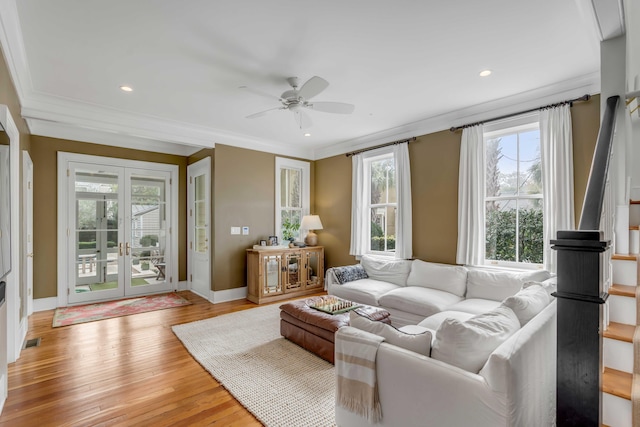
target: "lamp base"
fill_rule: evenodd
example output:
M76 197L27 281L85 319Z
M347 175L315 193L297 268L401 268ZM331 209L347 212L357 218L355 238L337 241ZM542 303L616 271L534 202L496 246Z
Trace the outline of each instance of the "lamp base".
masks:
M317 246L318 242L318 239L317 234L310 230L305 238L305 244L308 246Z

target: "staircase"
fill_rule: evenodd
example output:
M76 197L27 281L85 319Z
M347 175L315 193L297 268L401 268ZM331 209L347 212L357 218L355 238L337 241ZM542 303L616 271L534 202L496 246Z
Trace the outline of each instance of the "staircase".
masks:
M634 375L634 335L638 335L636 340L640 339L640 328L638 328L636 293L639 285L639 261L637 255L612 255L612 261L613 285L608 289L609 296L607 304L608 310L609 324L603 334L603 357L604 371L602 377L603 424L613 427L630 427L634 425L639 425L640 419L634 424L632 415L633 411L631 398L633 386L640 387L640 375ZM633 209L640 209L640 203L636 204L632 203ZM630 233L637 231L637 227L631 226ZM638 385L633 384L638 381Z

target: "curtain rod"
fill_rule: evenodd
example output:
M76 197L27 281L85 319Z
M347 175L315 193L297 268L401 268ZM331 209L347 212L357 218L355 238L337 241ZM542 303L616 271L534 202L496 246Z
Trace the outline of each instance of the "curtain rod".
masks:
M411 138L395 141L375 146L358 150L352 152L346 153L346 156L349 157L365 152L384 147L392 145L395 145L403 143L407 143L412 142L417 140L416 136Z
M459 130L481 124L488 122L496 121L517 116L528 113L556 107L567 104L571 106L574 102L581 101L588 101L592 96L588 94L581 96L581 97L552 104L527 110L509 114L494 118L476 122L460 126L450 128L450 132L455 132Z

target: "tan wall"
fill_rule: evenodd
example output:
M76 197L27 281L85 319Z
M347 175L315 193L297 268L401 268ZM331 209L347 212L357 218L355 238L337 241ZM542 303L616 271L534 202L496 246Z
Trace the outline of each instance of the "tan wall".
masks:
M216 144L215 153L214 195L215 235L215 262L212 289L218 291L246 286L246 249L250 248L260 240L274 234L275 226L275 154ZM313 202L315 198L314 165L311 161L311 179L310 188L311 212L315 209ZM250 232L248 236L229 234L232 226L250 226Z
M461 133L443 131L422 136L409 145L411 166L413 218L413 252L415 258L436 262L455 264L457 237L457 209L458 175ZM327 267L350 264L354 262L354 258L349 255L351 206L351 159L342 155L316 161L316 208L325 228L318 232L320 243L326 247L325 263ZM579 217L599 127L600 113L598 95L587 103L576 103L572 108L574 155L574 176L576 217Z
M31 136L31 154L34 166L34 298L44 298L57 296L57 152L65 152L170 164L179 165L179 199L178 203L179 221L178 236L182 236L178 242L179 280L186 280L186 157L86 143L36 136Z

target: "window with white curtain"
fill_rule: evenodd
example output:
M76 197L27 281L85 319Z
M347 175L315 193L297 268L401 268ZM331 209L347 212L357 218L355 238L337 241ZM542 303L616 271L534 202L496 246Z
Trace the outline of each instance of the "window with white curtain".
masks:
M275 232L278 237L280 242L292 238L296 240L302 240L305 236L301 236L299 226L303 216L309 213L310 203L310 163L286 158L276 157L275 181L276 179L275 204L276 208L275 215Z
M386 147L358 154L353 156L352 171L352 221L350 254L356 256L371 254L391 256L401 259L412 258L412 216L410 166L408 148L408 144L404 143Z
M535 120L524 124L484 132L485 178L484 211L485 215L485 263L520 266L533 265L542 265L544 249L543 217L544 213L543 205L544 201L541 158L540 131L539 123L536 116Z

